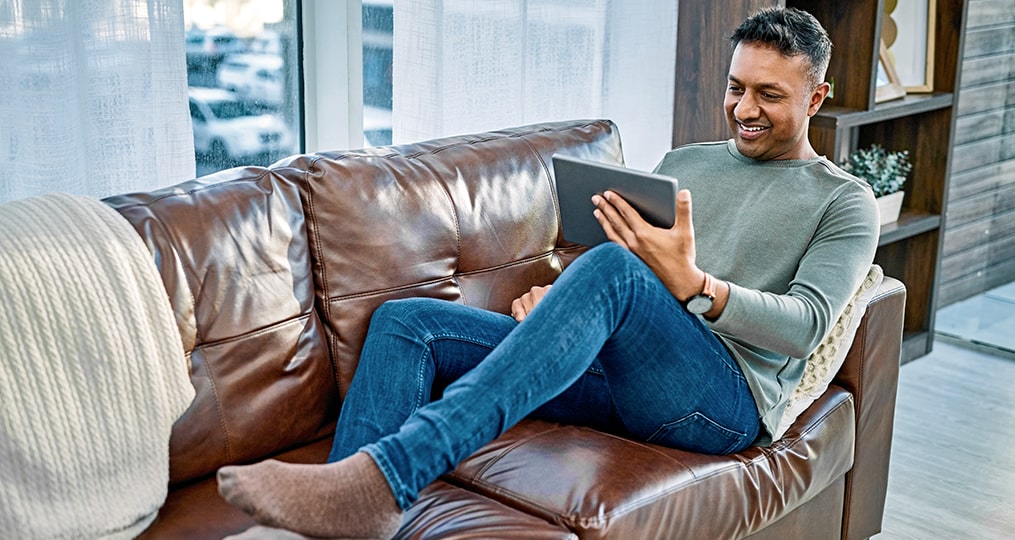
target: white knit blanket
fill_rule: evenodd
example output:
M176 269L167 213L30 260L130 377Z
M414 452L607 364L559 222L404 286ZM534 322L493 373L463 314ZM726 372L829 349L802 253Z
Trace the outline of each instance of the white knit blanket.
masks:
M7 538L134 538L152 522L167 496L169 439L172 426L194 397L180 338L165 290L148 250L132 227L116 212L97 200L63 194L52 194L0 205L0 536Z

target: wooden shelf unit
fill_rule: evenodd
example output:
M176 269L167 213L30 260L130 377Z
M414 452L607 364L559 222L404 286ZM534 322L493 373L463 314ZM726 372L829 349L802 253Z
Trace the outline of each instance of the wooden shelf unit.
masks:
M839 164L854 150L877 142L889 150L908 150L914 167L906 186L902 213L898 222L883 226L875 261L882 266L887 274L902 280L908 289L902 363L929 353L933 345L935 302L946 210L960 63L967 5L966 0L934 0L936 23L933 33L934 51L933 93L909 94L901 99L875 104L875 81L883 15L884 0L851 0L847 2L829 2L825 0L788 0L785 4L811 12L828 31L834 46L827 77L835 86L834 95L811 121L810 138L816 150Z

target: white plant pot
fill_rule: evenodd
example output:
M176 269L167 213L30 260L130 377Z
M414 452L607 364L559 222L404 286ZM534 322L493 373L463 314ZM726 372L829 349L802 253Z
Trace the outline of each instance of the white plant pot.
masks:
M876 198L878 205L880 216L880 224L883 225L898 221L904 196L904 191L899 191L894 193Z

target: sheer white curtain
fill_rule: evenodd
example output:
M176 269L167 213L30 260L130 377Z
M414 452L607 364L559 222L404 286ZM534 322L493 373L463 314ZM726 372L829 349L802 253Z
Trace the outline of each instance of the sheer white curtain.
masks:
M56 191L99 197L134 190L150 190L195 176L193 142L188 105L182 0L3 0L0 9L0 202Z
M671 146L677 9L675 0L643 0L636 2L616 0L394 0L393 97L393 138L396 143L552 120L605 117L614 120L619 126L627 162L632 167L650 170Z

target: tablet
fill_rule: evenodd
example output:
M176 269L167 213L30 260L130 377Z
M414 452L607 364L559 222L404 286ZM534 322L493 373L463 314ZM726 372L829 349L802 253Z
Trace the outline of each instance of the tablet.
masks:
M570 242L592 246L608 241L605 233L593 214L595 207L591 201L592 196L610 190L620 195L649 223L658 227L671 228L675 219L675 203L679 184L675 178L626 168L621 166L586 160L558 154L553 154L552 159L557 193L560 210L564 239Z

